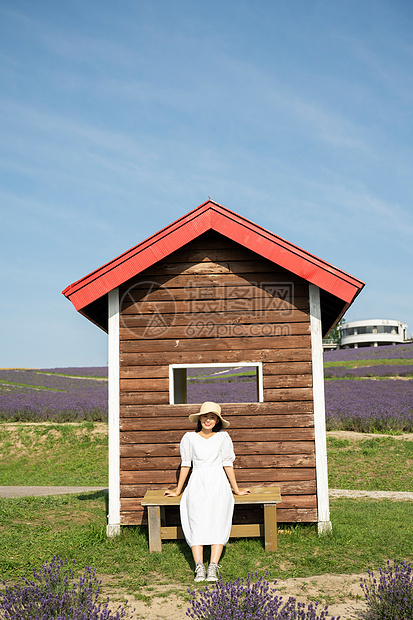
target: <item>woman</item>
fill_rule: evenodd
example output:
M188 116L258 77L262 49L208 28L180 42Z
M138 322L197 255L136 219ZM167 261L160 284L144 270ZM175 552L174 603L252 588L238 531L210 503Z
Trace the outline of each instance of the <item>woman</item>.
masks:
M234 500L231 490L237 495L245 495L251 490L238 488L233 467L235 456L231 439L227 432L221 429L229 428L230 423L222 418L220 405L212 402L204 402L198 414L189 415L189 421L198 423L197 431L185 433L180 443L181 467L178 483L176 489L164 491L166 496L180 496L192 464L193 470L180 502L181 523L186 540L191 549L195 563L195 581L217 581L218 563L225 545L229 538L234 506ZM206 544L211 546L211 557L207 572L203 563L203 548Z

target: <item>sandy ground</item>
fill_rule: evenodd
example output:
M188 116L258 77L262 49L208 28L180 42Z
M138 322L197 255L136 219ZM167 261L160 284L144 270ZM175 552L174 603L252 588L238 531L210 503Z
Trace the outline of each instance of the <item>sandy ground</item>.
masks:
M276 590L286 600L291 596L304 603L320 601L319 614L324 605L328 604L329 618L340 616L341 620L354 620L360 618L360 613L365 609L364 598L360 585L360 579L367 575L336 575L329 574L305 578L293 578L277 581ZM147 590L152 602L148 604L141 600L136 600L132 597L117 590L117 597L113 595L114 591L109 587L108 594L113 602L109 606L114 609L121 604L129 603L130 618L134 620L183 620L189 617L185 615L189 604L183 599L187 589L181 585L167 584L169 585L152 586ZM190 581L187 586L192 586ZM113 598L118 598L117 603Z
M393 435L374 433L361 433L350 431L327 431L327 437L345 438L349 439L360 440L373 438L384 437L389 437L393 439L403 440L413 440L413 433L405 433L398 435Z

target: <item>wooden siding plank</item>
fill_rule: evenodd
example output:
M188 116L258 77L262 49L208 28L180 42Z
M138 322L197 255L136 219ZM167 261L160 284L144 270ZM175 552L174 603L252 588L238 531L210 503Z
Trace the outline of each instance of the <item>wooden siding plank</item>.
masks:
M228 416L229 420L234 420L234 425L239 416L259 416L264 415L283 416L289 414L305 414L312 413L313 407L311 401L293 401L285 403L273 402L251 403L232 403L222 405L222 412L225 418ZM168 404L157 406L155 410L151 405L125 405L121 407L121 414L122 418L136 417L142 418L155 417L188 417L190 414L199 412L199 404Z
M311 361L297 361L296 362L278 363L264 363L263 368L264 380L271 376L298 375L312 375ZM165 364L164 366L146 365L148 366L121 366L120 371L120 375L121 379L168 378L169 374L169 365Z
M314 445L313 441L291 441L243 442L234 442L234 450L238 459L243 455L281 455L285 454L292 455L301 455L306 456L315 454ZM122 458L157 457L172 456L179 457L179 442L167 444L150 443L142 444L127 444L121 445L120 452Z
M179 260L174 260L175 257L168 257L168 261L163 261L152 266L140 274L142 280L149 276L156 278L159 276L184 275L225 274L250 274L263 273L275 276L280 280L287 277L290 282L301 284L302 280L300 277L279 268L273 263L263 258L252 259L248 257L243 259L222 260L217 256L216 260L187 261Z
M196 338L192 339L173 340L158 340L154 339L140 340L129 340L120 342L120 354L139 352L144 353L163 352L171 352L175 354L179 351L185 352L190 351L198 352L203 351L230 351L234 349L259 351L261 349L272 349L275 344L273 338L265 337L250 337L246 338L228 337L205 339ZM310 335L305 334L297 336L280 336L276 337L276 342L277 348L311 348ZM219 360L223 360L222 353Z
M187 289L157 289L156 294L151 292L151 297L145 297L141 300L127 299L126 294L122 300L122 316L127 320L134 315L143 316L157 313L162 315L166 321L170 314L187 316L203 314L213 311L220 314L236 313L241 311L245 312L248 318L252 318L260 314L273 312L287 318L298 313L307 314L309 310L308 295L302 296L295 295L293 300L272 297L259 294L260 289L244 286L246 287L237 287L238 297L224 297L229 294L225 287L219 292L212 288L202 288L202 294L198 298L190 297Z
M165 324L177 326L187 325L189 321L194 322L198 320L203 321L213 319L214 323L219 324L253 324L265 322L269 324L282 324L303 323L309 326L308 317L308 313L301 310L292 309L267 310L258 308L254 309L246 309L242 312L238 311L226 311L224 310L215 312L212 317L209 313L201 312L191 312L189 308L187 312L178 312L176 307L170 307L171 312L162 313L157 303L157 315L161 315ZM135 327L145 327L153 316L155 312L143 313L141 306L139 314L129 312L133 307L128 307L122 315L121 321L123 327L131 329Z
M303 455L279 455L275 456L265 455L255 455L237 456L234 465L236 469L243 468L263 469L272 468L301 468L299 467L311 468L315 467L315 455ZM123 472L130 471L172 470L176 471L180 465L181 460L179 455L173 456L129 458L121 458L121 468Z
M172 312L187 314L196 313L204 313L210 311L226 313L244 311L252 316L259 311L273 312L282 312L286 316L295 312L309 312L309 305L308 294L303 291L294 291L294 295L280 291L278 296L273 296L263 288L255 287L245 282L243 286L231 287L201 287L197 289L188 290L188 288L169 288L160 286L156 288L142 288L132 287L124 293L121 299L121 310L124 315L143 315L153 312L168 314ZM215 303L212 308L212 302L221 302ZM204 306L201 302L205 302Z
M253 429L259 426L263 428L314 428L313 414L299 414L297 415L261 415L251 416L246 415L235 418L231 416L232 423L237 429L248 428ZM189 422L187 416L177 416L173 418L169 417L154 416L150 418L138 418L126 419L121 421L121 428L122 432L138 431L145 430L181 430L183 434L189 429L194 430L194 425Z
M192 290L212 287L216 289L227 287L253 287L258 288L265 294L265 288L275 287L280 293L285 291L284 285L292 286L292 290L299 296L305 296L308 290L308 284L302 280L293 276L286 281L273 272L234 273L228 271L224 273L204 273L192 274L188 273L173 275L157 275L153 278L146 279L144 272L134 281L130 281L125 285L120 285L120 296L131 300L135 299L139 301L140 291L146 296L146 291L150 291L150 295L156 294L156 289L152 287L153 282L165 289L186 289L187 293Z
M160 332L163 338L174 339L192 339L197 338L204 339L219 338L262 337L267 338L308 335L308 323L273 323L265 322L258 322L251 324L245 324L216 321L207 316L202 320L197 319L193 321L188 320L186 325L178 326L168 325L163 321L161 326L156 322L151 326L152 315L149 322L146 326L136 326L132 327L123 325L120 329L120 337L122 341L144 340L151 339Z
M297 387L297 388L264 389L264 401L286 401L305 400L310 401L312 400L313 392L312 388Z
M222 352L214 350L210 351L198 351L187 352L177 351L165 352L157 351L156 353L148 352L121 352L120 357L121 365L129 366L127 367L153 364L154 365L182 364L199 363L218 363L223 361ZM265 363L269 362L284 363L298 361L307 361L311 360L311 348L282 349L262 348L251 350L237 350L235 346L231 351L225 351L225 362L229 364L247 362L257 362L261 361Z
M292 388L305 387L312 388L312 374L302 375L270 375L264 374L263 379L263 384L264 390L271 388Z
M234 442L239 441L305 441L314 440L314 430L311 428L302 428L292 429L288 428L286 429L231 429L231 436ZM149 431L125 432L121 431L120 436L121 445L140 443L164 443L179 442L182 437L182 430L171 429L167 431Z
M312 388L297 387L297 388L264 389L264 401L269 402L304 401L312 401ZM122 392L121 394L120 401L121 405L133 404L137 405L142 404L169 404L169 392L162 392L158 391L154 392L144 391L142 392Z
M316 492L316 483L315 479L306 480L280 481L277 484L280 488L283 501L289 496L310 495L315 496ZM167 489L170 484L160 483L143 483L138 484L121 484L121 498L128 498L136 503L137 510L141 508L140 502L148 489ZM262 480L259 476L257 479L252 481L249 486L274 486L274 481ZM172 484L177 483L174 480Z
M301 468L297 469L291 468L278 468L276 469L241 469L237 470L237 481L240 483L246 483L258 480L277 483L283 481L294 481L315 480L315 468ZM168 484L176 484L176 471L166 470L144 471L121 471L121 484L140 484L144 483L149 484L155 483Z

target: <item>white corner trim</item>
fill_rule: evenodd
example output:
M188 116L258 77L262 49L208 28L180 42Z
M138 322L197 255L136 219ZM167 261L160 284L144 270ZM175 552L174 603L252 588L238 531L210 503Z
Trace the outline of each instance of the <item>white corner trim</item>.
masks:
M318 518L318 529L320 534L328 533L331 529L329 506L328 481L327 456L325 410L324 385L323 358L321 314L320 289L313 284L309 284L310 321L311 337L312 359L313 393L315 436L316 474Z
M117 536L120 532L120 412L119 408L120 398L119 386L120 382L119 361L119 292L117 288L108 293L108 425L109 447L109 502L107 536Z

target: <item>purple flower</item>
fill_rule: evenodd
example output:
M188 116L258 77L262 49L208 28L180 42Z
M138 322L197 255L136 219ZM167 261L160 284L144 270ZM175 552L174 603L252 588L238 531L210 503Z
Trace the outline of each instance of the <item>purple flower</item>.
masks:
M205 587L199 594L199 599L196 592L189 590L191 598L189 607L186 615L195 620L325 620L328 616L328 609L326 605L318 616L318 603L306 605L298 602L292 596L285 602L281 596L277 595L274 588L270 588L270 583L256 574L254 575L248 574L247 580L241 579L231 582L224 582L221 577L211 588ZM255 582L251 581L253 577L257 578Z
M407 564L403 561L399 562L395 559L393 565L388 561L384 569L379 569L379 579L375 578L373 572L368 571L369 579L361 579L361 587L364 593L368 608L364 616L368 620L407 620L413 618L413 583L412 568L411 564Z
M222 368L212 367L205 367L203 368L188 368L187 373L187 403L201 403L207 401L211 401L222 403L240 403L257 402L258 398L257 389L257 379L254 371L249 368L235 367Z
M337 379L346 377L350 378L365 377L408 376L413 376L413 365L404 365L401 364L397 365L380 365L364 366L350 369L342 366L325 367L324 374L325 378L332 378Z
M324 362L351 361L355 360L394 359L413 359L413 343L407 343L409 344L404 344L373 347L366 347L342 349L324 352Z
M325 381L326 421L328 430L349 430L361 432L394 432L398 431L413 432L413 380L381 380L375 381L370 379Z
M46 371L26 370L0 370L0 421L41 421L66 422L83 420L102 421L107 420L107 381L104 377L100 379L88 378L85 372L83 377L63 376ZM80 372L86 369L71 369ZM94 377L96 369L92 369Z
M125 609L119 607L115 614L108 610L109 599L103 603L98 602L101 583L96 577L96 570L86 566L82 575L75 578L73 568L67 567L68 561L55 556L48 565L43 565L39 572L33 571L33 580L22 579L23 583L11 587L7 586L0 596L0 616L6 620L51 620L55 618L59 620L120 620L127 617Z

